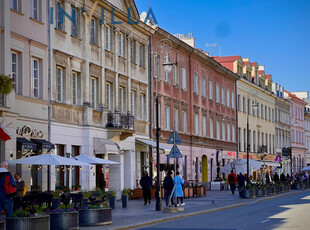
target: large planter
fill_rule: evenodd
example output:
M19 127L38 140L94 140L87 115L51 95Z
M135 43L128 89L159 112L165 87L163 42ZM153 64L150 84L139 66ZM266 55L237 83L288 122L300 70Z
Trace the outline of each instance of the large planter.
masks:
M165 192L164 188L161 188L161 198L164 199L165 197Z
M75 229L79 229L79 212L77 211L73 211L71 212L63 212L51 213L50 216L50 229L53 230L62 230L71 229L71 230Z
M259 197L263 196L263 189L259 188L257 188L256 191L256 196Z
M239 196L244 199L251 197L249 195L249 190L245 189L244 189L240 191L239 192Z
M194 192L192 187L190 187L189 190L189 198L194 196Z
M0 230L6 230L6 225L5 221L0 221Z
M203 192L203 187L198 187L197 190L197 196L200 197L202 196L204 191Z
M155 195L156 189L151 189L151 198L155 198Z
M299 190L301 189L301 184L297 183L296 182L295 187L298 191Z
M262 196L267 196L268 194L267 189L262 189Z
M133 194L133 198L142 198L143 196L142 188L135 188Z
M50 228L50 216L46 215L46 216L29 217L25 217L19 218L21 217L15 217L7 218L6 221L6 229L9 230L40 230L45 229L49 230Z
M204 185L203 190L203 195L206 196L207 189Z
M115 209L116 203L116 197L114 196L110 196L109 201L110 207L111 209Z
M82 226L92 226L105 225L112 224L112 213L111 215L112 209L110 208L105 208L101 209L89 209L79 210L79 225Z
M248 189L249 193L249 198L256 198L256 189Z
M184 198L188 198L189 196L189 188L187 187L185 187L183 191L183 194Z
M269 187L267 190L267 195L274 195L275 193L275 189L273 187Z
M61 203L61 199L60 198L56 198L52 200L52 210L58 209L57 208L60 204Z
M121 196L122 202L122 206L123 208L127 208L128 204L128 196L127 195L123 195Z

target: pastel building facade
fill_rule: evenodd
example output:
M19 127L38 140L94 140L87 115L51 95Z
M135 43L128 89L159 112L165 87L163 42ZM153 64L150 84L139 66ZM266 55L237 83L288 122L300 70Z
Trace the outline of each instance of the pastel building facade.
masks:
M215 61L200 50L193 47L194 43L194 39L191 35L186 37L186 43L181 35L173 36L166 31L158 27L152 38L152 46L153 50L152 61L153 68L152 77L152 114L153 140L155 140L156 126L155 104L156 92L158 92L159 104L160 144L166 144L173 130L177 131L183 142L179 147L183 158L178 160L179 167L178 169L185 179L189 181L193 181L202 183L212 181L219 177L225 175L217 175L217 169L236 158L236 152L237 148L236 139L236 106L235 95L236 91L235 84L238 76ZM173 69L169 74L164 72L163 64L167 50L157 50L157 45L163 39L169 39L173 45L169 52L170 60L173 64ZM169 159L163 150L160 155L161 169L162 174L166 166L173 163L173 159ZM154 170L156 173L156 164Z

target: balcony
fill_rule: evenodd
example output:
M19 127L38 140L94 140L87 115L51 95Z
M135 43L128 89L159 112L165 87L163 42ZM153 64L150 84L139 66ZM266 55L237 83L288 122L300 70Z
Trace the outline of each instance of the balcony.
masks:
M128 137L133 135L134 131L134 116L128 113L126 114L118 112L113 113L109 112L107 115L107 122L106 127L108 130L108 139L110 139L114 137L115 136L120 136L120 140L124 140Z

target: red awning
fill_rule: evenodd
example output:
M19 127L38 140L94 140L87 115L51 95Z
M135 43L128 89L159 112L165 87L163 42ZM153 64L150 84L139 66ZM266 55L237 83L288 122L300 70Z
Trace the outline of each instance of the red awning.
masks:
M6 129L4 125L2 124L4 123L0 123L0 139L4 141L10 140L11 139L11 135L9 133Z

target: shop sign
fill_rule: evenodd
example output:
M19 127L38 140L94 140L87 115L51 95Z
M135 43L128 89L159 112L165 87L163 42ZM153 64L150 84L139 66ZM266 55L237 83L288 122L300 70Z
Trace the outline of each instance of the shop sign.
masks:
M32 129L29 125L26 125L22 128L17 127L16 132L17 135L22 136L30 136L34 138L43 138L43 132L41 131L37 131L36 129Z
M236 152L227 152L227 155L230 156L236 156Z

